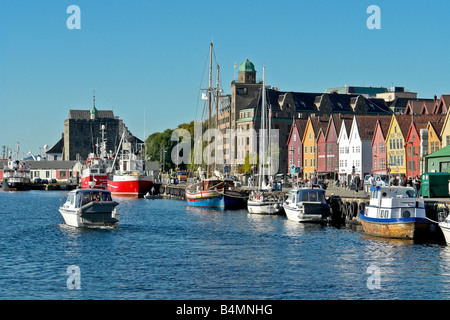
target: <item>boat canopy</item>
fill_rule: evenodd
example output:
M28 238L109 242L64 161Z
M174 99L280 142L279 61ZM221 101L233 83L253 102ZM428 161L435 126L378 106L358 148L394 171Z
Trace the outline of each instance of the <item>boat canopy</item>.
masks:
M290 193L293 194L297 194L297 201L299 202L304 201L315 202L319 202L326 203L325 194L325 190L321 189L311 189L307 188L309 189L301 189L291 190Z
M80 207L90 202L95 201L112 201L111 192L107 190L95 189L77 189L77 190L68 194L68 201L74 204L75 207Z

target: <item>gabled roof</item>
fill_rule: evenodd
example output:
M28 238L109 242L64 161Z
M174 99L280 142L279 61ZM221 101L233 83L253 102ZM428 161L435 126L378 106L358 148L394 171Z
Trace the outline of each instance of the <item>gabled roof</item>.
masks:
M308 119L295 119L294 121L293 119L293 124L291 127L290 131L286 144L288 146L292 138L293 132L294 128L295 129L296 127L299 134L299 140L302 141L302 138L303 136L307 125Z
M428 107L434 108L433 107L435 103L434 99L409 99L405 110L405 114L410 114L412 113L418 115L416 114L421 114L421 111L431 113L429 112L428 111ZM424 107L425 105L425 109L424 111Z
M436 102L435 106L432 113L435 114L446 114L448 111L450 104L450 95L441 95L440 99L437 101Z
M358 127L359 135L362 141L363 140L372 140L375 132L377 120L381 119L385 119L390 121L391 117L390 115L381 115L377 116L369 115L356 115L356 120Z

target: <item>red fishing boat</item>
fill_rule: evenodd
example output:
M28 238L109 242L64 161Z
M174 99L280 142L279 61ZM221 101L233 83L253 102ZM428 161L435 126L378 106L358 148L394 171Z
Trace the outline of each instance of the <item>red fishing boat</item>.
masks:
M123 136L121 142L122 148L119 157L117 154L113 164L113 171L107 175L107 185L108 189L113 195L118 196L139 197L143 196L150 191L154 183L152 176L147 175L145 165L145 161L139 152L132 152L131 143L127 142L123 142L124 137ZM118 167L114 169L114 163L118 162Z
M107 189L107 178L108 172L112 171L113 158L107 154L106 149L106 140L104 136L105 127L103 124L101 128L102 134L102 139L100 145L100 152L95 153L91 153L88 157L86 164L81 173L81 188L84 189L93 188L105 190Z

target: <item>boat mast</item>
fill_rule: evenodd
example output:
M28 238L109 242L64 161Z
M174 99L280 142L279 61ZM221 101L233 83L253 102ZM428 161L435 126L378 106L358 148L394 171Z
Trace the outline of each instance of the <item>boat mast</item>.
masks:
M263 79L262 94L261 115L261 126L260 147L261 147L260 154L261 155L260 159L259 184L260 188L262 185L263 179L265 175L265 66L263 66Z
M213 44L211 41L210 46L209 69L209 77L208 98L208 126L207 130L208 134L208 144L210 141L210 136L211 120L211 108L212 88L212 54ZM209 178L210 172L210 166L209 168L210 160L210 151L208 147L207 167L207 178Z
M219 96L219 77L220 67L217 63L217 76L216 95L216 133L219 128L218 123L218 114ZM218 151L217 153L218 143L218 138L219 137L215 136L215 162L214 167L215 165L215 170L217 170L217 157Z

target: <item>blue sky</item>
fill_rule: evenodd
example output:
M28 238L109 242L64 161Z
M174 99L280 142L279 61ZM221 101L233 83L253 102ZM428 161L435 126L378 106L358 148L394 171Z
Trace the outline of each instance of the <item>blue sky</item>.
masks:
M37 154L41 145L48 144L51 148L60 138L70 109L90 109L92 105L92 90L96 90L96 105L98 109L111 109L123 120L132 133L143 139L145 134L176 127L180 123L195 120L199 93L210 41L214 41L215 53L221 68L221 82L226 93L230 93L230 83L234 77L234 62L239 64L248 58L256 65L258 79L262 77L262 66L266 65L266 82L285 91L323 92L326 88L344 85L403 86L424 98L449 93L450 55L450 29L447 24L450 1L363 1L359 0L325 1L274 1L226 0L200 1L46 0L0 0L0 105L1 109L0 144L15 148L16 141L20 142L22 152L32 151ZM67 9L72 4L81 8L81 30L70 30L66 27ZM365 24L370 15L366 11L370 5L378 5L381 11L381 30L369 30Z

